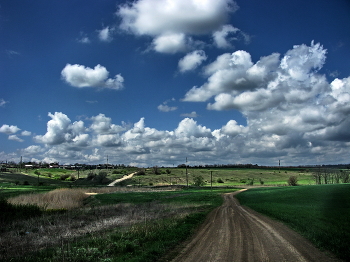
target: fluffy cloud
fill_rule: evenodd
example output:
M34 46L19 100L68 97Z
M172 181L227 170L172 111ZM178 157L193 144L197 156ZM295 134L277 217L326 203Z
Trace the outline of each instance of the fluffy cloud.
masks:
M221 30L219 30L213 33L213 37L215 45L219 48L228 48L232 47L232 44L230 42L231 39L227 39L230 34L234 34L240 31L239 29L234 27L231 25L225 25L223 26L222 26Z
M179 137L205 137L212 137L211 130L205 127L206 126L197 125L197 122L190 118L186 118L180 122L178 126L175 130L175 135Z
M179 71L183 73L183 72L190 71L195 69L202 64L202 62L206 60L208 58L203 50L196 50L190 53L189 53L179 61L178 65L179 69Z
M5 124L3 124L0 128L0 132L3 133L7 134L11 135L9 134L14 134L20 130L22 130L16 126L10 125L12 126Z
M24 136L29 136L32 134L30 133L32 132L28 131L25 130L21 132L21 135Z
M175 34L167 34L161 35L155 38L153 41L154 50L161 53L168 53L173 54L179 52L183 52L187 50L187 40L185 35L181 33L177 33Z
M86 147L88 144L89 135L85 133L87 131L82 121L77 121L72 123L68 116L60 112L56 112L53 114L49 113L48 116L52 118L47 122L47 130L46 134L42 135L38 135L33 138L36 142L45 144L50 146L55 145L70 144L73 148L80 147Z
M177 110L177 107L173 106L175 107L168 106L168 103L172 101L176 101L175 100L174 98L171 99L166 101L162 104L157 107L159 111L164 112L169 112Z
M47 131L45 135L39 135L34 137L38 142L46 144L53 145L60 144L66 141L66 134L70 125L71 125L71 121L68 117L68 116L60 112L56 112L53 114L49 113L48 116L52 118L47 124Z
M209 34L220 29L223 24L228 20L229 13L233 12L238 8L233 0L216 0L218 1L204 0L200 1L196 0L171 0L167 1L147 0L139 0L130 4L120 5L116 14L121 18L120 29L136 35L146 35L154 37L153 45L155 50L159 52L172 53L188 50L187 41L189 35L196 35Z
M109 74L106 68L98 64L94 69L80 65L76 64L72 65L71 64L67 64L61 73L62 79L72 86L80 88L87 87L107 88L110 89L119 90L123 88L124 78L119 74L112 78L108 78Z
M100 30L98 30L98 37L100 41L105 42L109 42L113 40L112 35L112 34L114 30L114 28L111 28L108 26Z
M190 112L192 113L187 113L181 114L181 116L191 118L195 118L199 116L195 111Z
M177 107L171 107L165 104L162 104L157 107L159 111L164 112L169 112L177 110Z
M225 110L232 109L240 111L246 121L244 125L233 119L229 120L218 129L214 130L194 120L198 113L187 114L174 130L159 130L147 126L144 118L129 126L123 122L119 125L113 123L112 119L103 114L99 114L81 121L72 122L68 116L60 112L49 115L46 134L34 136L34 141L46 145L42 147L34 145L23 149L20 154L44 161L99 163L109 154L111 162L136 164L140 166L182 164L185 156L194 160L196 164L221 163L241 163L276 164L280 158L286 164L310 164L348 161L346 156L350 146L350 105L350 77L341 79L337 78L330 82L319 71L325 62L326 50L319 44L311 43L311 46L303 45L295 46L283 55L274 53L261 58L254 64L249 53L242 50L221 55L213 62L205 67L203 73L208 78L202 86L192 88L185 96L184 101L208 101L207 108L211 110ZM10 139L21 142L22 140L17 133L21 130L16 126L2 125L0 132L8 134ZM162 111L173 110L168 104L173 99L164 102L157 108ZM30 135L29 131L22 131L21 136Z
M9 135L8 139L11 140L19 142L23 142L24 140L20 138L16 135Z
M29 146L21 151L21 154L25 156L30 156L35 155L44 151L45 150L41 147L36 145L32 145L30 146Z
M104 114L100 114L96 116L91 118L91 119L93 122L89 129L93 130L95 133L100 134L115 134L125 131L126 127L125 127L125 123L123 123L124 126L122 126L116 125L111 123L112 119L108 117L107 118Z
M238 109L242 111L258 111L279 105L285 102L300 103L305 102L324 89L326 85L324 77L317 75L317 71L321 68L325 60L326 49L325 51L320 44L311 43L311 46L301 45L295 46L285 54L281 60L279 54L272 54L262 58L254 64L251 59L250 54L245 51L239 50L231 54L224 54L218 57L216 61L206 67L205 71L208 76L208 81L200 87L195 87L186 93L183 101L206 101L213 96L216 102L208 104L208 108L217 110L232 109Z

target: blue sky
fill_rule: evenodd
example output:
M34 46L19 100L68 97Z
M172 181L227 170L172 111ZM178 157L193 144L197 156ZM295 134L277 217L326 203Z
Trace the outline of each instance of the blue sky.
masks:
M45 1L14 0L0 2L0 161L32 161L71 163L105 163L108 154L110 163L143 166L161 165L169 166L182 164L188 156L189 164L248 163L263 165L277 165L279 158L284 165L349 163L348 159L350 143L350 51L350 2L345 0L275 1L264 2L256 0L176 0L96 1L89 0L63 1Z

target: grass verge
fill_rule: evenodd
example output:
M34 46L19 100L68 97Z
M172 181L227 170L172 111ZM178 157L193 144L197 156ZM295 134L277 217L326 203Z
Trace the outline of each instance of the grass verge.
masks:
M138 261L158 261L166 254L173 250L175 246L190 236L193 232L204 220L209 211L222 204L221 193L235 191L231 190L189 190L158 192L123 192L104 194L93 196L96 200L93 206L86 209L68 211L63 214L57 214L57 218L52 214L42 216L35 226L32 221L25 229L22 222L20 230L29 233L22 236L17 236L9 247L11 249L21 241L27 242L16 250L42 250L34 253L26 252L20 256L5 257L14 261L23 261L24 255L26 261ZM34 246L35 243L43 242L42 235L55 237L50 245ZM27 227L35 228L36 230L28 230ZM25 248L30 244L32 248ZM58 232L60 227L63 232ZM6 232L7 236L12 232ZM172 253L173 257L177 253Z
M315 244L318 248L332 252L339 258L347 260L350 256L350 251L349 247L350 243L350 184L342 184L340 185L324 185L276 188L258 188L249 190L236 195L242 205L245 205L259 212L281 221L288 225Z

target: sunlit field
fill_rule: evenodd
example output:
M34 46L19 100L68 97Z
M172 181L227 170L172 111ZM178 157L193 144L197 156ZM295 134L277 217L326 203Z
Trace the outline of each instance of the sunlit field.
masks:
M349 246L350 242L350 184L342 184L338 185L323 185L311 186L289 187L255 188L236 195L242 205L245 205L261 213L282 221L301 234L310 240L318 247L324 250L328 250L334 253L340 258L347 260L350 256Z

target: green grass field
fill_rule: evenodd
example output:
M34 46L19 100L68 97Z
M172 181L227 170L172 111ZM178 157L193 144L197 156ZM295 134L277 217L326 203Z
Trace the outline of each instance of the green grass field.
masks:
M190 235L193 230L204 220L207 213L222 202L221 194L236 189L214 189L218 186L229 187L239 186L244 187L248 184L270 186L274 187L253 188L238 195L241 203L282 221L312 241L316 246L332 252L341 258L350 257L348 246L350 242L350 197L348 184L308 186L315 183L312 174L312 170L292 169L270 169L236 168L200 169L188 168L188 184L192 185L194 176L202 176L206 184L201 188L186 188L177 191L159 192L122 192L97 195L89 198L87 204L93 206L99 206L128 203L143 210L155 204L168 205L168 210L174 206L187 214L183 216L162 218L134 225L129 228L121 228L95 235L90 235L81 239L76 239L74 243L68 242L63 246L43 251L37 254L26 257L27 261L60 261L66 259L73 261L130 261L132 255L133 261L153 261ZM73 181L61 181L61 175L77 176L77 171L71 170L49 169L39 169L39 175L33 170L28 170L27 174L5 173L0 173L0 198L7 198L23 194L47 192L57 188L74 187L92 187L97 185L86 181L81 186ZM159 174L154 174L151 169L139 169L144 171L144 175L139 175L125 181L124 185L145 186L187 185L185 168L159 168ZM110 180L117 179L138 169L120 169L121 170L96 170L92 172L107 172ZM299 187L286 187L289 176L297 176ZM80 178L85 179L90 171L79 172ZM211 181L211 174L214 188L210 191ZM105 260L96 260L100 256ZM134 186L127 189L132 190Z
M350 243L350 184L342 184L338 185L326 185L308 186L292 187L258 188L252 189L236 195L242 205L245 205L259 212L281 221L288 225L311 241L319 248L330 251L340 258L347 260L350 256L350 251L349 247Z
M216 169L196 168L187 168L189 185L193 185L193 177L199 175L203 177L206 184L205 186L210 186L212 181L212 186L244 186L253 180L253 185L287 185L287 181L290 176L297 176L299 185L309 185L315 183L311 171L307 170L293 169L267 169L245 168L220 168ZM161 185L180 184L185 185L187 184L186 175L186 168L159 168L161 174L158 175L152 174L151 170L146 170L146 175L134 177L130 183L131 184L147 186L150 185ZM170 174L165 173L168 170Z
M114 180L142 169L146 175L138 175L127 181L123 185L151 186L172 185L174 184L187 185L186 172L186 168L158 168L159 174L154 174L152 168L145 169L129 168L121 169L85 170L83 171L59 169L26 169L21 170L26 176L15 173L4 173L0 174L0 182L9 182L14 183L17 181L21 186L26 180L31 185L37 185L39 180L39 183L46 185L69 186L95 186L91 182L83 180L75 181L69 181L79 178L83 179L87 177L90 172L97 174L101 172L106 172L109 180ZM297 176L299 185L307 185L316 184L312 175L312 170L293 168L270 169L256 168L219 168L215 169L199 168L187 168L188 185L192 185L194 182L193 178L196 176L202 176L206 186L239 186L244 186L248 184L259 185L271 185L278 186L287 185L287 181L290 176Z

